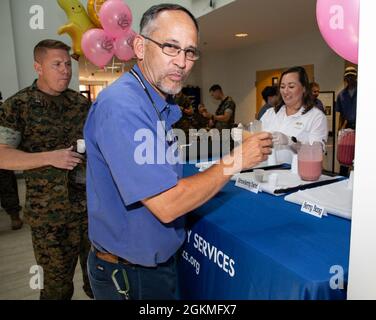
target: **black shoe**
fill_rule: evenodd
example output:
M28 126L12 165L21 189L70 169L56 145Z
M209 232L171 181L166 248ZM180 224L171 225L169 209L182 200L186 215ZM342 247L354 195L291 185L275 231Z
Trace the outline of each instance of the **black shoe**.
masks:
M11 214L11 229L13 230L17 230L21 229L23 225L23 221L20 219L19 214L20 213L15 213L17 214Z

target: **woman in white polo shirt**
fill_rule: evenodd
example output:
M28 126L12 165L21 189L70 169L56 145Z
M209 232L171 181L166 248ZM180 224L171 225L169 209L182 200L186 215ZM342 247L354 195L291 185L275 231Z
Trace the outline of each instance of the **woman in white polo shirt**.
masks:
M283 102L276 107L268 110L261 119L263 128L263 131L268 131L273 133L273 144L276 151L277 163L291 163L293 154L296 150L297 143L312 143L319 140L324 146L327 139L328 133L326 116L319 109L315 108L313 102L307 74L304 67L293 67L282 73L279 85L280 95Z

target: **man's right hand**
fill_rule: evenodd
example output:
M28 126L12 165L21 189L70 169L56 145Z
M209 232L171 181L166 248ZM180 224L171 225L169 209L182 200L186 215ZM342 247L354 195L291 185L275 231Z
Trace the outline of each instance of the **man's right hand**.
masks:
M73 146L69 147L71 148L57 150L49 152L48 157L48 161L50 165L60 169L73 170L77 165L81 163L84 158L83 156L78 153L73 151Z

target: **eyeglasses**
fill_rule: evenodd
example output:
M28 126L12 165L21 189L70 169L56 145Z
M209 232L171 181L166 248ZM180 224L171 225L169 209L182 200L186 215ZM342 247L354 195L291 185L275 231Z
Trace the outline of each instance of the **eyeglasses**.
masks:
M148 37L144 36L142 36L146 39L152 42L161 48L163 53L169 56L175 57L179 55L181 51L184 51L186 60L195 61L199 59L200 55L200 51L196 48L188 48L184 49L176 45L169 43L160 43Z

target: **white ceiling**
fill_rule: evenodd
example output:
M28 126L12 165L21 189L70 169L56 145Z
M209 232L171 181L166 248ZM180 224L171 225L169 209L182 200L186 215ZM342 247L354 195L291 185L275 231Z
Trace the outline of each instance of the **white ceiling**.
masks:
M105 82L110 83L116 79L124 72L129 70L133 65L135 61L133 60L127 62L123 62L114 57L112 61L106 65L106 67L102 69L96 66L91 63L82 55L79 60L79 70L80 82L83 83L85 82L96 83L96 82L103 83Z
M200 46L202 51L238 49L250 46L262 42L267 42L282 38L290 38L296 35L318 31L316 19L316 0L237 0L206 15L199 18L200 32ZM250 35L246 38L235 38L234 34L246 32Z

